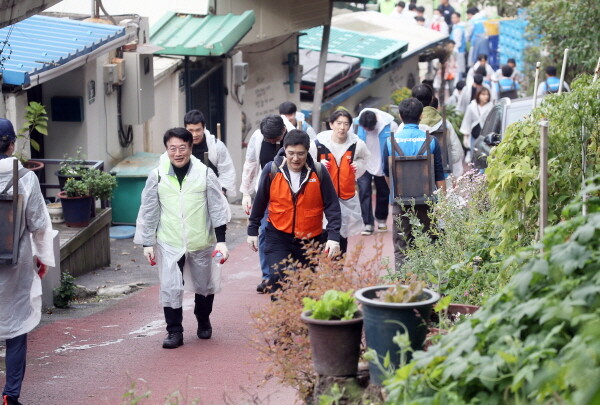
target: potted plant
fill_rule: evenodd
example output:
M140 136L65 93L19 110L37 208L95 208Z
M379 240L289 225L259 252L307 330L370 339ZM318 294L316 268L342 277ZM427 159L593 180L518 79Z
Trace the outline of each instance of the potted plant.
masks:
M21 149L14 154L22 163L24 167L35 172L41 171L44 167L44 163L34 160L29 160L28 157L30 155L25 153L25 147L29 144L35 150L39 152L40 150L40 144L30 137L34 131L44 135L48 135L47 122L48 124L48 116L44 106L38 102L32 101L25 109L26 111L23 125L17 134L17 138L26 141L21 144Z
M83 174L82 179L87 185L90 195L92 195L91 208L91 216L95 218L95 199L104 200L109 200L112 196L113 192L117 185L116 177L109 173L96 169L89 169Z
M396 367L400 364L399 348L393 340L397 333L408 333L412 351L421 350L427 334L429 317L433 306L440 298L439 294L426 288L424 282L417 280L414 274L405 285L386 285L363 288L356 292L356 298L362 305L367 346L375 351L379 359L389 359L390 364ZM381 386L383 376L381 369L375 363L370 362L369 367L371 382ZM410 350L406 360L410 362Z
M318 301L307 297L303 298L304 310L300 318L308 325L313 364L316 374L330 376L351 376L357 374L363 321L362 314L353 296L353 291L342 292L328 289Z
M57 194L58 198L60 198L63 210L63 214L66 225L70 227L84 227L89 224L91 216L91 212L90 208L94 197L91 196L88 184L84 181L73 178L68 178L65 183L64 190Z
M77 150L75 157L71 157L67 154L65 154L64 159L60 164L60 168L55 173L58 178L60 189L64 191L65 184L68 178L72 178L78 180L82 180L84 175L89 169L86 165L85 158L82 154L82 150L80 146Z

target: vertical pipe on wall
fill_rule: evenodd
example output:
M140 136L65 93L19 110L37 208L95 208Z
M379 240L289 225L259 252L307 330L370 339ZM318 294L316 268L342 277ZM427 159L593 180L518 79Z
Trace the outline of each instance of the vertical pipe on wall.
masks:
M323 27L323 31L318 70L313 102L312 117L312 126L317 133L319 133L321 129L321 107L323 99L324 89L324 82L327 58L328 48L330 33L332 13L332 2L329 0L328 11L328 23Z

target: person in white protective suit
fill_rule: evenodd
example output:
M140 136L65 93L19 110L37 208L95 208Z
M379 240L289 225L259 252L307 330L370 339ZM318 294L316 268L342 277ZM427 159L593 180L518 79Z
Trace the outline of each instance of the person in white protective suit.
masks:
M42 290L41 279L45 274L48 266L54 267L53 236L51 222L36 174L26 169L19 163L18 191L23 197L23 209L21 215L18 260L16 264L0 262L0 340L6 340L6 382L2 393L3 405L20 404L19 399L26 366L27 334L37 326L41 318ZM12 195L13 173L13 163L15 158L11 157L15 147L16 137L12 124L7 119L0 119L0 192Z
M305 132L309 135L311 141L315 140L317 135L314 129L306 122L305 115L301 112L297 112L297 106L293 103L289 101L285 101L279 105L279 112L284 122L288 132L294 129L299 129ZM298 128L298 122L302 123L301 124L301 128Z
M192 134L184 128L174 128L166 131L163 139L167 152L160 157L159 166L150 173L141 197L141 206L138 214L134 243L144 245L144 254L152 266L157 263L160 281L160 298L167 326L167 335L163 342L163 348L177 348L183 344L182 307L184 290L195 292L195 304L194 313L198 322L197 336L201 339L209 339L212 335L212 326L209 318L212 311L214 296L220 289L220 268L212 265L212 257L221 253L220 264L228 259L228 251L225 241L226 225L231 219L230 209L217 178L213 171L192 155Z
M345 110L341 109L333 112L329 118L330 130L319 133L316 140L312 142L309 150L314 161L319 162L327 169L331 177L340 203L342 222L340 232L340 249L342 253L347 253L348 237L360 234L363 225L360 202L356 189L356 179L362 176L366 169L366 162L370 155L365 143L350 131L352 116ZM327 240L327 235L325 230L323 239Z
M236 177L235 168L229 152L225 144L210 133L206 126L206 121L204 116L200 110L189 110L184 117L184 126L193 135L193 144L192 155L208 165L216 174L224 194L228 197L236 197ZM206 151L208 154L208 162L205 161L204 156Z
M281 148L283 139L287 131L284 121L281 116L272 114L264 117L260 124L260 128L255 131L251 137L248 143L242 174L240 190L243 195L242 206L246 214L250 215L252 204L252 199L251 194L255 194L258 188L259 174L266 164L273 161L278 152ZM270 270L265 253L265 232L268 216L266 211L260 223L258 243L259 260L261 269L262 277L261 281L256 288L258 293L265 293L267 290L267 285L270 275Z

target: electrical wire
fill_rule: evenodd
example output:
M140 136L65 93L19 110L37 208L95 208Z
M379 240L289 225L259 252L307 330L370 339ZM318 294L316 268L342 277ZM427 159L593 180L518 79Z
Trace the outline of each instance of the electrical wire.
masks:
M133 129L131 125L128 125L125 131L123 127L122 116L122 86L117 86L117 103L118 125L118 132L119 142L121 147L125 148L131 145L133 141Z
M297 34L295 33L291 33L293 34L288 35L284 40L277 44L269 48L263 50L257 51L247 51L244 53L250 54L254 54L263 53L271 50L276 48L280 46L286 42L291 38Z

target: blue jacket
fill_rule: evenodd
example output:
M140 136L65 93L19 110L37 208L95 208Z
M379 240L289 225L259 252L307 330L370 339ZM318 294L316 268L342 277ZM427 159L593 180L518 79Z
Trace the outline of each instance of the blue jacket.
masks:
M416 156L426 139L426 133L418 128L418 124L405 124L403 129L395 134L394 137L402 151L407 156ZM434 163L434 179L436 182L445 180L445 176L443 166L440 148L436 139L433 137L430 146L430 151L433 155ZM389 156L392 156L392 146L388 135L383 155L384 169L385 177L389 177L389 166L387 163ZM393 192L389 196L393 201ZM393 185L390 186L393 190Z

